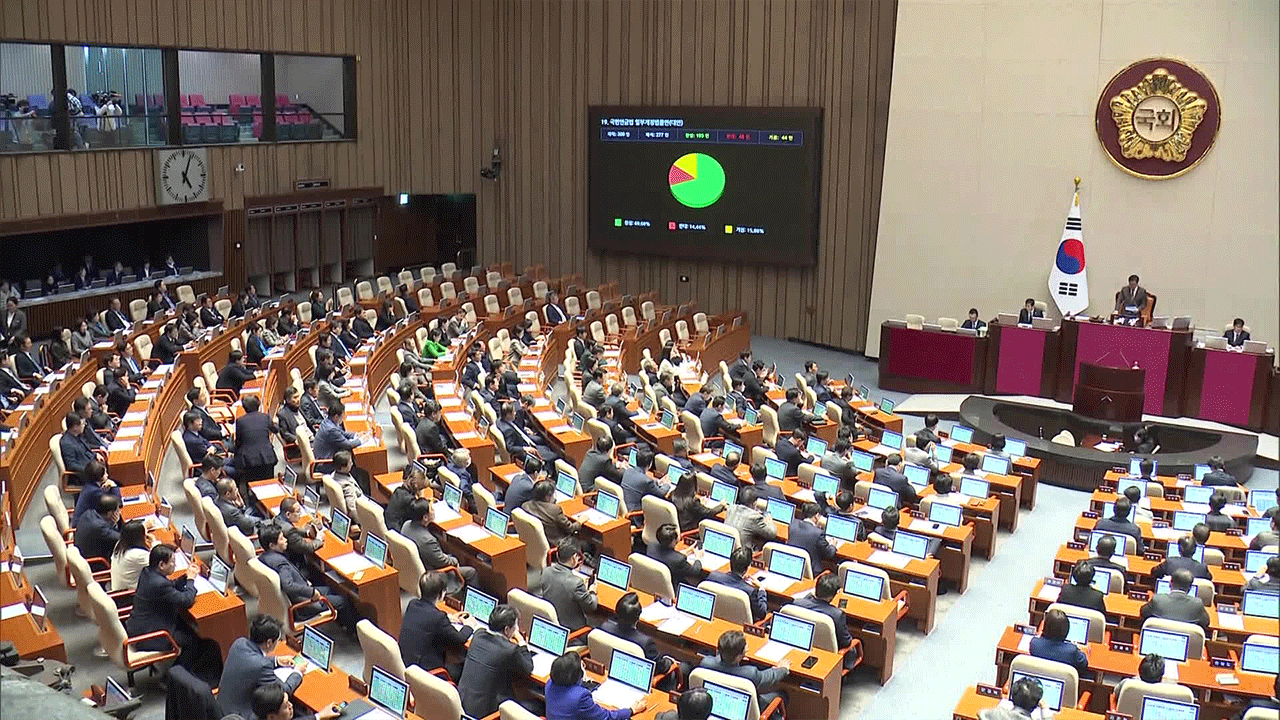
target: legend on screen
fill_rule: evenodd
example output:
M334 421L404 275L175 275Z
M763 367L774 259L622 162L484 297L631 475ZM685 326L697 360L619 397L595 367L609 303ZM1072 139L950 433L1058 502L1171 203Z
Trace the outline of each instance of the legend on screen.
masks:
M651 226L651 222L649 220L641 219L631 219L619 218L615 217L613 223L615 227L640 227L647 228Z

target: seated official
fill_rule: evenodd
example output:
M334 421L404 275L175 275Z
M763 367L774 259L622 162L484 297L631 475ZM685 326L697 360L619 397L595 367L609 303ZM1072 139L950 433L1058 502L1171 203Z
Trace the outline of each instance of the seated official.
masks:
M1191 623L1199 625L1208 633L1210 624L1210 618L1203 603L1193 592L1193 577L1190 571L1184 568L1173 572L1170 577L1170 593L1156 593L1141 609L1140 616L1143 621L1151 617Z
M603 708L595 702L591 690L582 685L584 674L582 658L576 651L567 651L552 662L548 680L545 686L546 716L558 720L625 720L646 710L648 704L643 696L629 708L612 710Z
M960 460L961 468L951 473L951 476L954 482L960 483L965 476L976 477L980 467L982 459L981 453L972 452L967 454Z
M350 633L354 633L358 618L356 609L346 596L327 587L320 589L312 586L303 572L294 565L285 554L288 546L286 537L275 524L264 524L259 531L258 541L263 551L259 559L278 574L281 588L291 606L310 599L316 601L298 610L296 616L300 621L322 613L326 609L319 601L325 597L336 612L338 623Z
M925 441L936 444L941 442L941 438L938 434L937 430L939 422L939 418L937 414L933 413L929 413L925 415L924 423L924 427L915 434L917 438L923 438Z
M671 486L664 481L659 481L649 474L654 462L654 451L647 445L641 445L636 450L636 466L624 468L622 480L622 488L624 495L624 502L628 510L633 511L642 509L642 499L646 494L664 498L671 492Z
M1222 512L1227 504L1227 499L1225 494L1221 492L1214 492L1209 499L1210 510L1206 515L1205 522L1213 532L1224 532L1236 527L1235 520L1230 516Z
M903 455L904 460L908 463L928 468L932 468L935 464L932 453L933 447L932 443L926 438L914 434L904 437Z
M442 455L448 453L448 446L441 431L442 421L442 410L438 403L428 400L423 406L423 416L415 421L414 434L422 453Z
M1024 307L1019 311L1018 324L1023 325L1028 325L1032 324L1034 318L1042 318L1044 315L1043 311L1037 308L1035 302L1034 298L1027 298L1024 302Z
M731 630L723 632L717 641L717 655L702 658L699 667L721 672L748 680L756 687L759 707L765 707L775 699L782 697L786 702L786 695L779 690L780 683L790 674L790 661L784 658L773 667L762 669L752 664L743 664L746 653L746 641L742 630Z
M679 535L678 527L672 523L664 523L656 530L655 541L648 545L647 555L667 566L673 587L686 583L695 585L700 581L702 568L700 561L704 551L700 548L693 551L692 559L675 548Z
M738 530L743 546L753 550L759 548L766 542L776 539L777 535L776 524L764 513L767 503L756 485L747 485L739 489L736 503L728 507L724 523Z
M218 706L224 714L239 714L250 718L253 694L258 687L279 682L275 670L279 667L292 667L292 656L274 654L282 635L281 622L272 616L257 614L250 620L248 637L236 638L229 649L218 685ZM288 673L283 683L284 690L292 694L302 682L302 675L295 669Z
M235 527L247 537L256 534L258 525L264 519L253 510L247 506L235 481L224 477L217 482L215 486L219 495L214 502L221 514L225 524L228 528Z
M1108 518L1099 518L1095 525L1095 531L1127 535L1135 539L1137 549L1135 554L1142 555L1146 550L1141 528L1130 519L1131 505L1128 497L1118 497L1113 506L1113 515Z
M191 405L190 411L197 413L201 420L198 431L201 436L210 441L217 442L223 442L229 439L229 434L224 432L222 427L208 410L209 395L203 388L194 387L187 392L186 399Z
M1073 567L1071 574L1071 582L1062 585L1056 602L1090 609L1106 615L1105 594L1091 586L1096 572L1093 567L1080 563Z
M853 388L847 385L840 390L839 395L831 400L841 410L841 425L855 432L850 439L853 441L861 438L865 434L858 420L858 415L852 404L855 398L855 392Z
M535 594L550 602L555 609L559 623L573 632L589 625L587 615L595 612L598 606L597 595L587 586L587 580L574 570L582 566L583 560L578 544L573 539L565 539L558 544L555 553L555 561L547 566L530 589Z
M895 491L898 495L900 507L917 504L920 498L903 473L905 462L902 456L897 453L893 453L888 456L885 466L875 469L873 476L873 483L887 487Z
M1137 678L1130 677L1122 679L1116 686L1114 696L1118 698L1121 691L1128 686L1146 689L1155 689L1144 687L1162 684L1167 688L1176 687L1176 683L1164 683L1165 669L1165 659L1160 655L1153 653L1147 653L1139 663Z
M1245 328L1245 324L1243 318L1234 318L1232 329L1224 332L1223 336L1227 341L1228 346L1239 347L1243 346L1245 342L1251 339L1250 334Z
M1042 717L1040 710L1044 690L1041 682L1031 677L1021 677L1011 683L1009 698L1002 700L994 707L984 708L977 713L978 720L1029 720Z
M1128 277L1128 283L1116 293L1115 313L1129 317L1137 317L1145 307L1148 299L1148 292L1139 285L1139 275L1133 274Z
M842 610L832 604L837 593L841 589L838 577L832 573L825 573L817 579L813 593L796 601L796 605L830 617L835 627L837 647L842 651L852 646L853 638ZM845 655L844 666L850 668L857 664L861 652L850 652Z
M1092 569L1102 567L1120 572L1123 576L1126 572L1126 568L1110 559L1115 555L1118 543L1115 537L1108 535L1100 538L1097 543L1094 557L1088 558L1079 562L1078 565L1085 565Z
M542 479L534 485L532 498L524 503L522 509L542 524L547 541L554 547L577 534L582 524L569 517L555 500L555 485L550 479Z
M544 478L544 462L536 456L530 455L523 460L523 470L512 477L503 498L504 502L504 511L509 514L513 513L515 509L523 507L533 496L534 487L538 481Z
M835 558L836 550L825 537L824 530L826 517L821 514L819 505L815 502L804 502L797 507L789 527L787 544L805 551L809 555L814 573L821 572L824 560Z
M1252 578L1245 586L1245 590L1252 591L1260 590L1275 593L1280 592L1280 556L1272 555L1267 560L1265 573L1257 577Z
M696 393L691 394L686 403L680 410L688 412L699 418L708 405L714 393L714 388L708 384L703 384Z
M309 524L299 527L303 515L302 506L295 497L289 496L282 499L278 509L278 514L268 522L277 526L285 536L287 544L286 554L297 567L306 567L316 559L316 552L325 544L320 534L317 521L313 519Z
M120 530L120 537L110 557L111 592L117 592L136 588L139 575L149 562L149 537L143 520L135 519L124 523Z
M1030 643L1029 651L1032 656L1066 664L1075 668L1082 678L1090 675L1088 657L1080 647L1067 640L1071 624L1067 616L1061 609L1053 608L1045 613L1041 635L1033 638Z
M461 675L457 683L457 690L465 712L472 717L481 718L494 713L502 702L513 699L513 689L518 682L528 677L533 669L532 654L518 626L518 611L509 605L501 604L491 610L487 629L478 630L472 635ZM527 711L542 714L536 704L517 700Z
M388 529L399 530L409 518L409 510L412 503L429 484L425 470L420 466L412 463L407 465L402 472L402 481L392 493L384 509L384 523Z
M534 437L516 421L516 402L507 402L502 404L500 419L497 424L497 428L502 434L508 450L513 456L526 457L534 455L546 462L551 464L559 455L541 439Z
M447 587L446 577L443 573L425 572L419 581L420 597L411 600L405 610L398 643L405 666L416 665L428 671L443 667L452 679L460 678L463 666L461 662L448 662L449 653L465 654L468 641L474 630L469 626L461 623L460 614L447 614L439 609Z
M1255 535L1250 544L1250 550L1260 550L1266 547L1280 545L1280 513L1276 513L1271 515L1270 529L1262 531Z
M357 518L357 501L365 496L360 484L354 474L354 462L351 452L347 450L341 450L333 454L331 466L332 470L328 477L339 486L342 493L344 504L342 510L351 518Z
M767 592L748 576L752 559L752 553L747 547L738 547L731 552L728 570L710 572L706 580L739 590L745 593L750 602L753 622L758 622L768 613Z
M792 477L797 476L800 464L812 463L816 460L803 449L807 444L808 435L804 429L797 428L787 433L780 431L774 448L774 452L778 459L786 463L785 476Z
M127 413L130 406L136 398L138 391L127 382L127 372L122 368L117 368L104 374L104 380L106 380L107 392L106 406L111 414L122 417Z
M245 716L245 720L252 718L259 720L333 720L342 714L338 704L334 703L314 714L302 715L295 715L295 710L289 695L278 681L258 686L253 690L251 700L252 716Z
M616 484L620 483L623 476L624 464L614 459L611 455L614 443L611 437L599 436L595 441L592 447L586 452L578 469L578 480L584 493L593 492L595 488L595 482L597 478L602 477Z
M725 503L717 501L704 502L703 498L697 494L697 484L696 475L692 472L687 471L680 475L676 485L670 496L670 500L676 508L681 533L696 529L703 519L716 518L720 512L725 509Z
M779 433L790 433L794 430L804 428L819 421L817 417L804 411L801 406L802 402L802 395L798 388L793 387L786 390L784 402L780 404L777 412Z
M121 499L121 493L117 484L107 476L105 466L96 460L90 460L83 467L80 474L83 481L71 518L71 526L75 527L78 523L79 519L86 511L97 507L99 498L106 493Z
M724 463L717 463L710 468L709 474L712 478L722 481L735 487L738 487L740 483L735 471L741 462L741 454L737 451L730 451L724 458Z
M672 451L667 457L677 465L686 471L693 471L693 464L689 457L689 449L688 442L682 437L677 437L672 442Z
M702 687L688 689L681 693L676 701L676 709L659 713L655 716L655 720L708 720L711 716L713 705L713 700L709 692Z
M1180 538L1176 544L1178 553L1175 557L1171 552L1167 558L1152 569L1152 579L1156 581L1181 569L1189 570L1193 578L1202 578L1208 580L1213 580L1208 566L1193 557L1198 547L1196 541L1190 534Z
M699 422L704 438L717 437L736 437L736 427L732 422L725 418L723 414L726 403L725 396L719 395L712 398L699 415Z
M345 412L345 405L340 401L332 401L323 405L324 418L317 428L312 442L314 455L317 460L331 460L337 452L344 450L351 451L363 444L361 438L354 433L346 430L342 426L342 419Z
M1149 509L1142 507L1143 491L1137 485L1129 484L1121 495L1129 500L1131 509L1131 519L1135 522L1141 524L1143 523L1150 524L1155 520L1153 514Z
M1238 485L1236 478L1225 470L1225 463L1223 459L1220 455L1213 455L1206 462L1210 469L1200 480L1199 484L1203 486L1227 486L1234 487Z
M475 584L478 576L476 569L469 565L462 565L458 558L443 551L439 541L430 528L434 518L434 506L432 502L423 498L416 498L410 503L408 518L398 530L415 543L424 566L428 570L440 570L447 567L457 567L462 577L462 584L456 583L456 576L451 573L446 575L449 594L459 595L464 591L466 586Z
M87 510L82 514L74 532L74 544L86 561L98 558L109 563L120 537L121 501L119 497L109 494L100 494L95 508Z
M474 506L472 487L473 483L472 474L470 469L472 462L470 452L465 448L457 448L451 452L445 467L458 478L464 500L469 508Z
M67 427L59 441L59 449L66 471L78 474L82 483L86 481L85 474L85 469L88 464L94 461L95 457L83 435L86 429L83 419L73 411L65 416L65 420Z
M163 631L169 632L180 649L177 663L200 677L217 677L221 670L221 655L216 643L200 638L183 618L182 612L194 606L196 595L194 580L199 571L194 563L188 565L184 575L175 580L168 578L175 570L175 549L173 545L159 544L151 548L147 567L141 571L133 601L133 607L126 625L128 635L132 637ZM160 637L138 643L134 648L144 651L171 651L166 639Z
M965 329L980 330L986 327L986 323L979 318L979 312L977 308L969 308L967 319L961 324L961 328Z
M182 436L184 447L193 463L198 464L202 463L211 450L211 443L203 434L204 419L200 413L194 409L186 411L183 415L183 429Z
M630 433L625 425L619 421L616 407L606 404L598 409L596 418L607 427L614 442L620 445L634 443L637 439Z
M229 354L227 363L218 373L216 384L216 388L220 390L230 390L239 396L244 384L256 377L256 373L245 365L244 353L239 350L232 350Z

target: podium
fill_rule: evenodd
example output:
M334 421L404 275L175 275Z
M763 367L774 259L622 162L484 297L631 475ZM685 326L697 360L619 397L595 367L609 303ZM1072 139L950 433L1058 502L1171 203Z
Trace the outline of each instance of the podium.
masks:
M1143 414L1145 398L1145 370L1138 368L1109 367L1083 361L1079 367L1079 376L1073 399L1073 412L1084 416L1102 420L1122 422L1140 422Z

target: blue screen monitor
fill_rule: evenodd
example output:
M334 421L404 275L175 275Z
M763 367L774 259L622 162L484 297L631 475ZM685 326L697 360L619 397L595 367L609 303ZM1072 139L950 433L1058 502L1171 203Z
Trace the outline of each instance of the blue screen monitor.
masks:
M962 495L975 498L984 498L988 496L989 492L989 483L983 479L970 476L962 476L959 490Z
M1183 488L1183 502L1187 503L1207 505L1214 491L1214 486L1209 486L1189 485Z
M1270 528L1270 520L1266 518L1249 518L1247 521L1246 535L1251 538Z
M1047 708L1056 712L1060 710L1062 705L1062 698L1065 682L1048 677L1020 672L1012 672L1011 682L1016 682L1024 677L1039 682L1043 691L1042 701Z
M1243 592L1242 610L1245 615L1259 617L1276 619L1280 617L1280 594L1260 591L1247 591Z
M730 535L711 528L705 528L703 534L703 547L705 551L713 555L723 558L729 558L734 548L734 538Z
M910 464L906 464L903 473L907 477L908 483L918 490L928 486L930 472L928 468L918 465Z
M1204 522L1206 518L1206 514L1181 511L1175 511L1173 518L1172 527L1177 530L1189 532L1199 523Z
M874 485L869 490L867 504L871 507L882 509L889 507L897 507L898 496L896 492Z
M765 461L767 478L781 479L785 477L786 469L786 463L781 460L774 458L766 458Z
M794 580L799 580L803 577L806 557L792 553L775 549L771 554L768 568L770 572L776 573Z
M953 458L953 448L940 444L936 444L933 449L933 456L935 461L940 464L946 464L952 462Z
M1009 475L1010 462L1009 458L997 456L989 453L983 456L981 468L984 472L1001 475Z
M370 700L376 705L390 713L396 718L403 718L409 695L408 685L404 682L376 665L372 667L370 681L368 687Z
M868 453L862 451L854 450L851 454L853 464L856 469L861 472L871 472L874 467L874 456Z
M1280 672L1280 650L1277 646L1245 642L1242 647L1240 667L1242 671L1274 675Z
M577 484L577 480L573 476L566 472L560 471L557 476L556 483L556 497L558 501L568 500L576 496Z
M491 612L497 605L497 599L469 586L466 590L463 606L464 611L481 623L487 623Z
M345 542L348 538L350 527L350 518L344 513L334 508L331 513L331 518L330 529L339 540Z
M595 506L596 510L611 518L618 518L621 503L620 499L615 495L603 490L597 490Z
M816 437L811 437L807 439L806 452L810 455L816 458L821 458L825 454L827 446L826 442L820 438Z
M775 498L767 498L766 513L772 520L787 525L791 523L794 516L795 509L795 505L789 502Z
M627 653L621 650L617 650L611 654L608 672L608 679L617 681L637 690L647 693L651 690L651 686L654 662Z
M714 593L704 591L682 583L677 590L676 607L680 611L685 612L705 620L710 620L713 616L715 597Z
M858 541L859 522L853 519L837 515L829 515L825 531L826 535L849 542L854 542Z
M974 430L968 426L960 425L954 425L951 430L949 436L951 440L958 442L969 444L973 443L973 436Z
M1138 477L1125 477L1117 480L1116 487L1116 491L1117 495L1123 495L1129 487L1136 487L1140 495L1145 497L1147 489L1147 481Z
M1190 638L1188 634L1150 628L1141 630L1139 646L1139 654L1144 655L1156 653L1168 660L1183 662L1187 660Z
M894 450L901 450L903 441L903 436L899 433L893 431L885 430L882 434L879 444L890 448Z
M781 613L774 613L769 635L770 639L807 652L811 649L815 627L813 623Z
M934 522L956 527L962 524L963 515L962 508L958 506L936 501L930 504L929 519Z
M1250 550L1246 552L1244 567L1246 573L1253 574L1262 570L1265 566L1268 558L1274 555L1263 551Z
M1194 467L1194 479L1198 482L1202 480L1204 476L1210 472L1210 467L1206 464L1196 464Z
M882 398L879 404L879 410L885 414L892 414L895 407L895 402L888 398Z
M1090 532L1089 539L1089 550L1096 553L1098 541L1106 536L1110 536L1114 538L1116 542L1116 549L1119 554L1124 554L1124 550L1126 546L1126 538L1130 536L1114 533L1110 533L1096 530Z
M311 627L304 627L301 654L308 662L324 671L328 671L333 641L329 638Z
M1187 703L1150 696L1143 698L1142 708L1140 717L1144 720L1198 720L1199 706L1193 703Z
M1068 614L1069 628L1067 639L1071 642L1080 645L1088 644L1088 636L1089 622L1087 618L1072 615Z
M718 480L714 480L712 486L710 493L712 499L727 505L735 503L737 498L738 488L725 482Z
M837 478L824 472L816 472L813 477L813 488L814 492L822 492L831 497L838 493L839 489L839 482Z
M494 508L490 507L487 511L484 523L484 527L491 533L499 537L505 537L509 526L510 517Z
M597 571L597 580L624 592L628 589L631 566L627 563L619 561L609 556L600 555Z
M928 537L898 530L894 536L891 550L895 553L905 555L922 560L928 557L929 539Z
M713 682L707 681L702 685L712 699L711 718L718 720L746 720L751 702L750 694Z
M883 600L884 578L855 570L849 570L845 576L844 591L848 594L875 602Z
M1261 515L1271 508L1277 505L1276 493L1272 490L1268 489L1255 489L1249 491L1249 498L1248 503L1253 509Z
M387 542L380 537L372 533L367 533L364 546L364 554L366 558L380 568L385 568L387 548Z
M1141 471L1140 467L1143 458L1131 457L1129 463L1129 474L1135 476L1141 476ZM1152 460L1152 476L1155 476L1158 465L1157 461Z
M1018 439L1006 439L1005 452L1012 457L1023 457L1026 455L1027 445L1025 441Z
M722 448L721 458L727 458L732 453L736 453L741 460L743 451L743 447L730 441L725 441L725 442Z

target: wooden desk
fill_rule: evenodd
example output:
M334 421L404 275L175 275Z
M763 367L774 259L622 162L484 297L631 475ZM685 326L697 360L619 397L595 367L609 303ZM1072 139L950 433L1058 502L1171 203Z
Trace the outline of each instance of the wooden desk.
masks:
M893 599L874 602L847 594L840 590L832 602L843 610L851 634L862 642L863 658L862 665L878 669L878 680L881 685L886 684L893 672L899 606ZM813 591L815 579L797 581L785 594L769 592L770 607L774 609L794 601L794 596Z
M313 712L323 709L334 703L349 702L367 697L351 689L349 682L350 675L335 666L331 659L329 671L317 670L303 674L301 683L292 694L294 701L301 704ZM281 642L277 647L274 655L292 657L299 654ZM432 720L429 718L422 718L412 712L406 712L406 720ZM301 715L301 712L295 711L295 715Z
M980 711L997 706L1000 700L978 694L976 686L970 686L957 704L953 711L953 720L977 720ZM1054 714L1055 720L1104 720L1106 715L1084 711L1068 707Z
M1029 509L1034 509L1036 494L1039 478L1041 461L1037 458L1026 456L1013 458L1011 465L1011 477L1017 477L1022 480L1020 505ZM982 453L989 452L989 447L972 443L950 442L945 444L949 444L953 451L953 460L964 455L954 455L958 453L966 454L971 452Z
M998 496L990 496L983 498L972 498L961 506L964 519L973 523L974 532L973 551L988 559L994 557L998 536L997 529L998 519L1002 502ZM921 499L937 495L932 486L928 486L918 492Z
M884 321L880 330L879 387L890 390L912 393L924 392L941 393L982 393L987 375L988 338L962 334L950 331L907 328L898 321Z
M1242 588L1248 581L1240 570L1226 570L1220 566L1210 564L1209 568L1217 594L1222 601L1239 602L1242 596ZM1132 589L1154 590L1155 584L1152 578L1152 570L1159 563L1136 555L1127 555L1126 587ZM1053 573L1055 577L1068 578L1072 569L1076 563L1091 556L1087 550L1076 550L1063 545L1055 555Z
M435 527L443 531L440 542L445 551L456 556L465 564L475 567L480 577L480 583L485 590L496 597L505 597L511 587L526 588L527 582L525 544L516 536L510 535L500 538L489 533L475 541L464 542L447 531L469 525L475 525L474 518L463 510L458 518L445 523L434 523Z
M64 643L60 635L46 615L44 631L40 630L29 610L18 615L0 621L0 637L12 643L20 658L27 659L50 658L67 663L67 656ZM34 593L34 589L23 573L17 585L11 572L3 572L0 581L0 606L7 606L19 603L25 603ZM5 552L4 561L8 563L9 553Z
M342 581L336 589L352 596L361 606L363 616L369 618L381 629L398 638L402 619L398 571L389 565L383 568L373 567L349 575L334 567L330 561L334 558L353 551L354 545L349 541L343 542L326 529L324 533L324 545L316 551L316 556L324 562L326 575L337 575Z
M184 610L183 614L199 636L216 642L225 661L234 640L248 635L247 609L244 602L233 590L224 595L214 591L197 594L194 605ZM179 536L171 522L168 526L156 528L153 532L158 540L176 546ZM170 579L176 580L184 575L186 569L170 574ZM151 504L136 504L125 507L149 509ZM202 564L197 557L190 560L198 566Z
M908 593L910 609L906 617L915 619L921 632L928 635L935 625L938 584L940 573L940 562L936 557L923 560L911 559L902 568L870 561L870 557L876 550L866 541L857 543L841 542L837 550L837 561L853 560L883 569L890 577L891 594L895 595L905 589Z
M1177 554L1176 543L1182 536L1189 535L1190 531L1174 530L1171 526L1157 529L1151 523L1134 521L1142 531L1146 553L1161 553L1168 556L1172 546L1173 554ZM1245 537L1230 535L1220 532L1211 532L1207 546L1221 549L1227 562L1243 563L1248 544ZM1098 518L1090 518L1082 516L1078 517L1074 527L1075 533L1074 539L1081 542L1086 541L1089 533L1095 528Z

